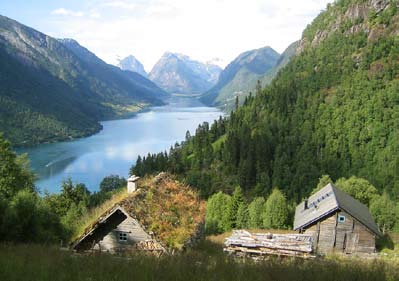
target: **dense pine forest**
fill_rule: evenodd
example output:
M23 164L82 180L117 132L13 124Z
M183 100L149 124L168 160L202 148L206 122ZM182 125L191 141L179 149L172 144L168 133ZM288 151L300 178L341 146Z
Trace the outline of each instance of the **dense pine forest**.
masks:
M296 55L269 86L263 89L258 86L254 95L246 99L243 106L231 113L229 118L221 119L210 125L206 123L200 125L193 136L187 133L185 141L172 147L170 151L138 158L130 173L143 175L165 170L181 175L190 184L198 188L203 196L207 197L221 190L231 194L238 185L250 200L258 196L268 196L274 188L278 187L290 202L297 202L309 194L317 185L322 175L329 175L332 181L353 176L367 180L390 202L399 198L399 63L399 42L397 36L399 18L397 1L383 1L377 5L372 1L341 1L328 6L303 33Z

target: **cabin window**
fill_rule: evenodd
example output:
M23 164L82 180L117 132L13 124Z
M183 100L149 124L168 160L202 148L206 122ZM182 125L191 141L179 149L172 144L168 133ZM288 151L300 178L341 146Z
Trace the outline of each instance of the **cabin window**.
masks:
M123 242L127 241L127 238L128 236L126 232L119 232L119 241Z
M345 222L345 216L343 215L339 215L338 218L338 222L343 223Z

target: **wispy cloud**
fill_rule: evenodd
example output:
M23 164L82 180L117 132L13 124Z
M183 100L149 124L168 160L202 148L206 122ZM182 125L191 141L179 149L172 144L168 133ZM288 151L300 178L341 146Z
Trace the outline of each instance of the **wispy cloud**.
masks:
M117 54L122 57L132 54L141 59L148 71L152 66L165 51L170 51L184 53L198 60L206 61L215 58L220 58L225 62L229 62L242 52L251 49L258 48L268 45L281 52L292 42L299 39L303 30L326 5L334 0L244 0L125 0L93 0L85 2L75 10L68 10L64 8L54 10L51 25L58 34L51 33L59 37L72 37L94 52L109 63L117 63ZM72 16L66 22L65 16Z
M139 5L136 1L136 3L131 1L126 1L120 0L122 1L105 1L99 4L103 7L108 7L121 9L125 10L129 10L129 11L133 10L138 9Z
M54 10L51 12L52 15L65 16L79 17L83 17L85 15L84 12L80 11L76 11L70 10L63 8L59 8Z

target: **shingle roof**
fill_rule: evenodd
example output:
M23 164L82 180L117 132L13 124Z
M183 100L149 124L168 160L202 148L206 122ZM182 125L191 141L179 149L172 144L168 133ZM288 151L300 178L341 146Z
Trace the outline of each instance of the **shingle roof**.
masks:
M299 204L296 208L294 224L294 231L305 227L313 223L338 210L342 210L349 214L363 224L374 233L379 236L382 236L367 207L367 206L363 204L346 193L342 191L330 183L320 190L308 198L308 209L304 208L305 201Z

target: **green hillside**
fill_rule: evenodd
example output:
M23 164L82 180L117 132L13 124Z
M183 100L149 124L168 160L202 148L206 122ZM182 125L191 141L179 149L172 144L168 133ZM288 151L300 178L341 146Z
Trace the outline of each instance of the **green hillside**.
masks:
M146 105L162 103L161 99L166 93L148 80L131 72L123 71L104 62L72 40L57 40L8 18L0 16L0 56L1 60L0 69L0 131L15 145L27 145L50 141L61 140L89 135L94 133L101 129L100 120L115 118L131 114Z
M294 56L296 54L296 50L298 46L299 41L296 41L288 46L280 56L275 66L267 72L262 76L257 79L261 81L261 85L265 87L266 86L270 84L271 82L276 76L281 69L287 65ZM252 91L253 89L255 84L256 83L252 82Z
M298 42L294 42L280 55L277 61L273 67L268 69L266 72L261 74L253 72L246 67L240 69L232 80L220 90L215 102L219 105L223 105L226 110L230 110L234 108L236 96L238 95L240 105L244 102L246 97L251 93L255 94L257 82L259 81L263 87L269 85L280 69L284 67L291 59L295 54L296 49Z
M249 95L249 92L254 90L257 80L261 79L264 75L273 69L281 56L276 51L269 47L265 47L263 48L257 49L245 52L241 54L235 59L221 72L217 84L213 87L201 97L201 100L207 104L220 106L226 109L231 109L235 103L235 98L238 95L242 102L245 97Z
M197 129L197 135L170 151L170 169L185 176L190 183L203 189L203 194L209 194L221 189L230 190L237 183L249 194L269 194L273 187L278 187L291 199L298 201L309 193L317 184L320 177L327 173L333 180L354 175L367 179L381 191L385 190L395 198L399 196L399 44L398 36L399 20L397 1L340 0L326 8L304 32L298 48L298 53L286 67L282 69L272 83L258 95L250 99L226 121L220 121L211 126L205 124ZM211 144L224 134L226 139L220 149L214 151Z

